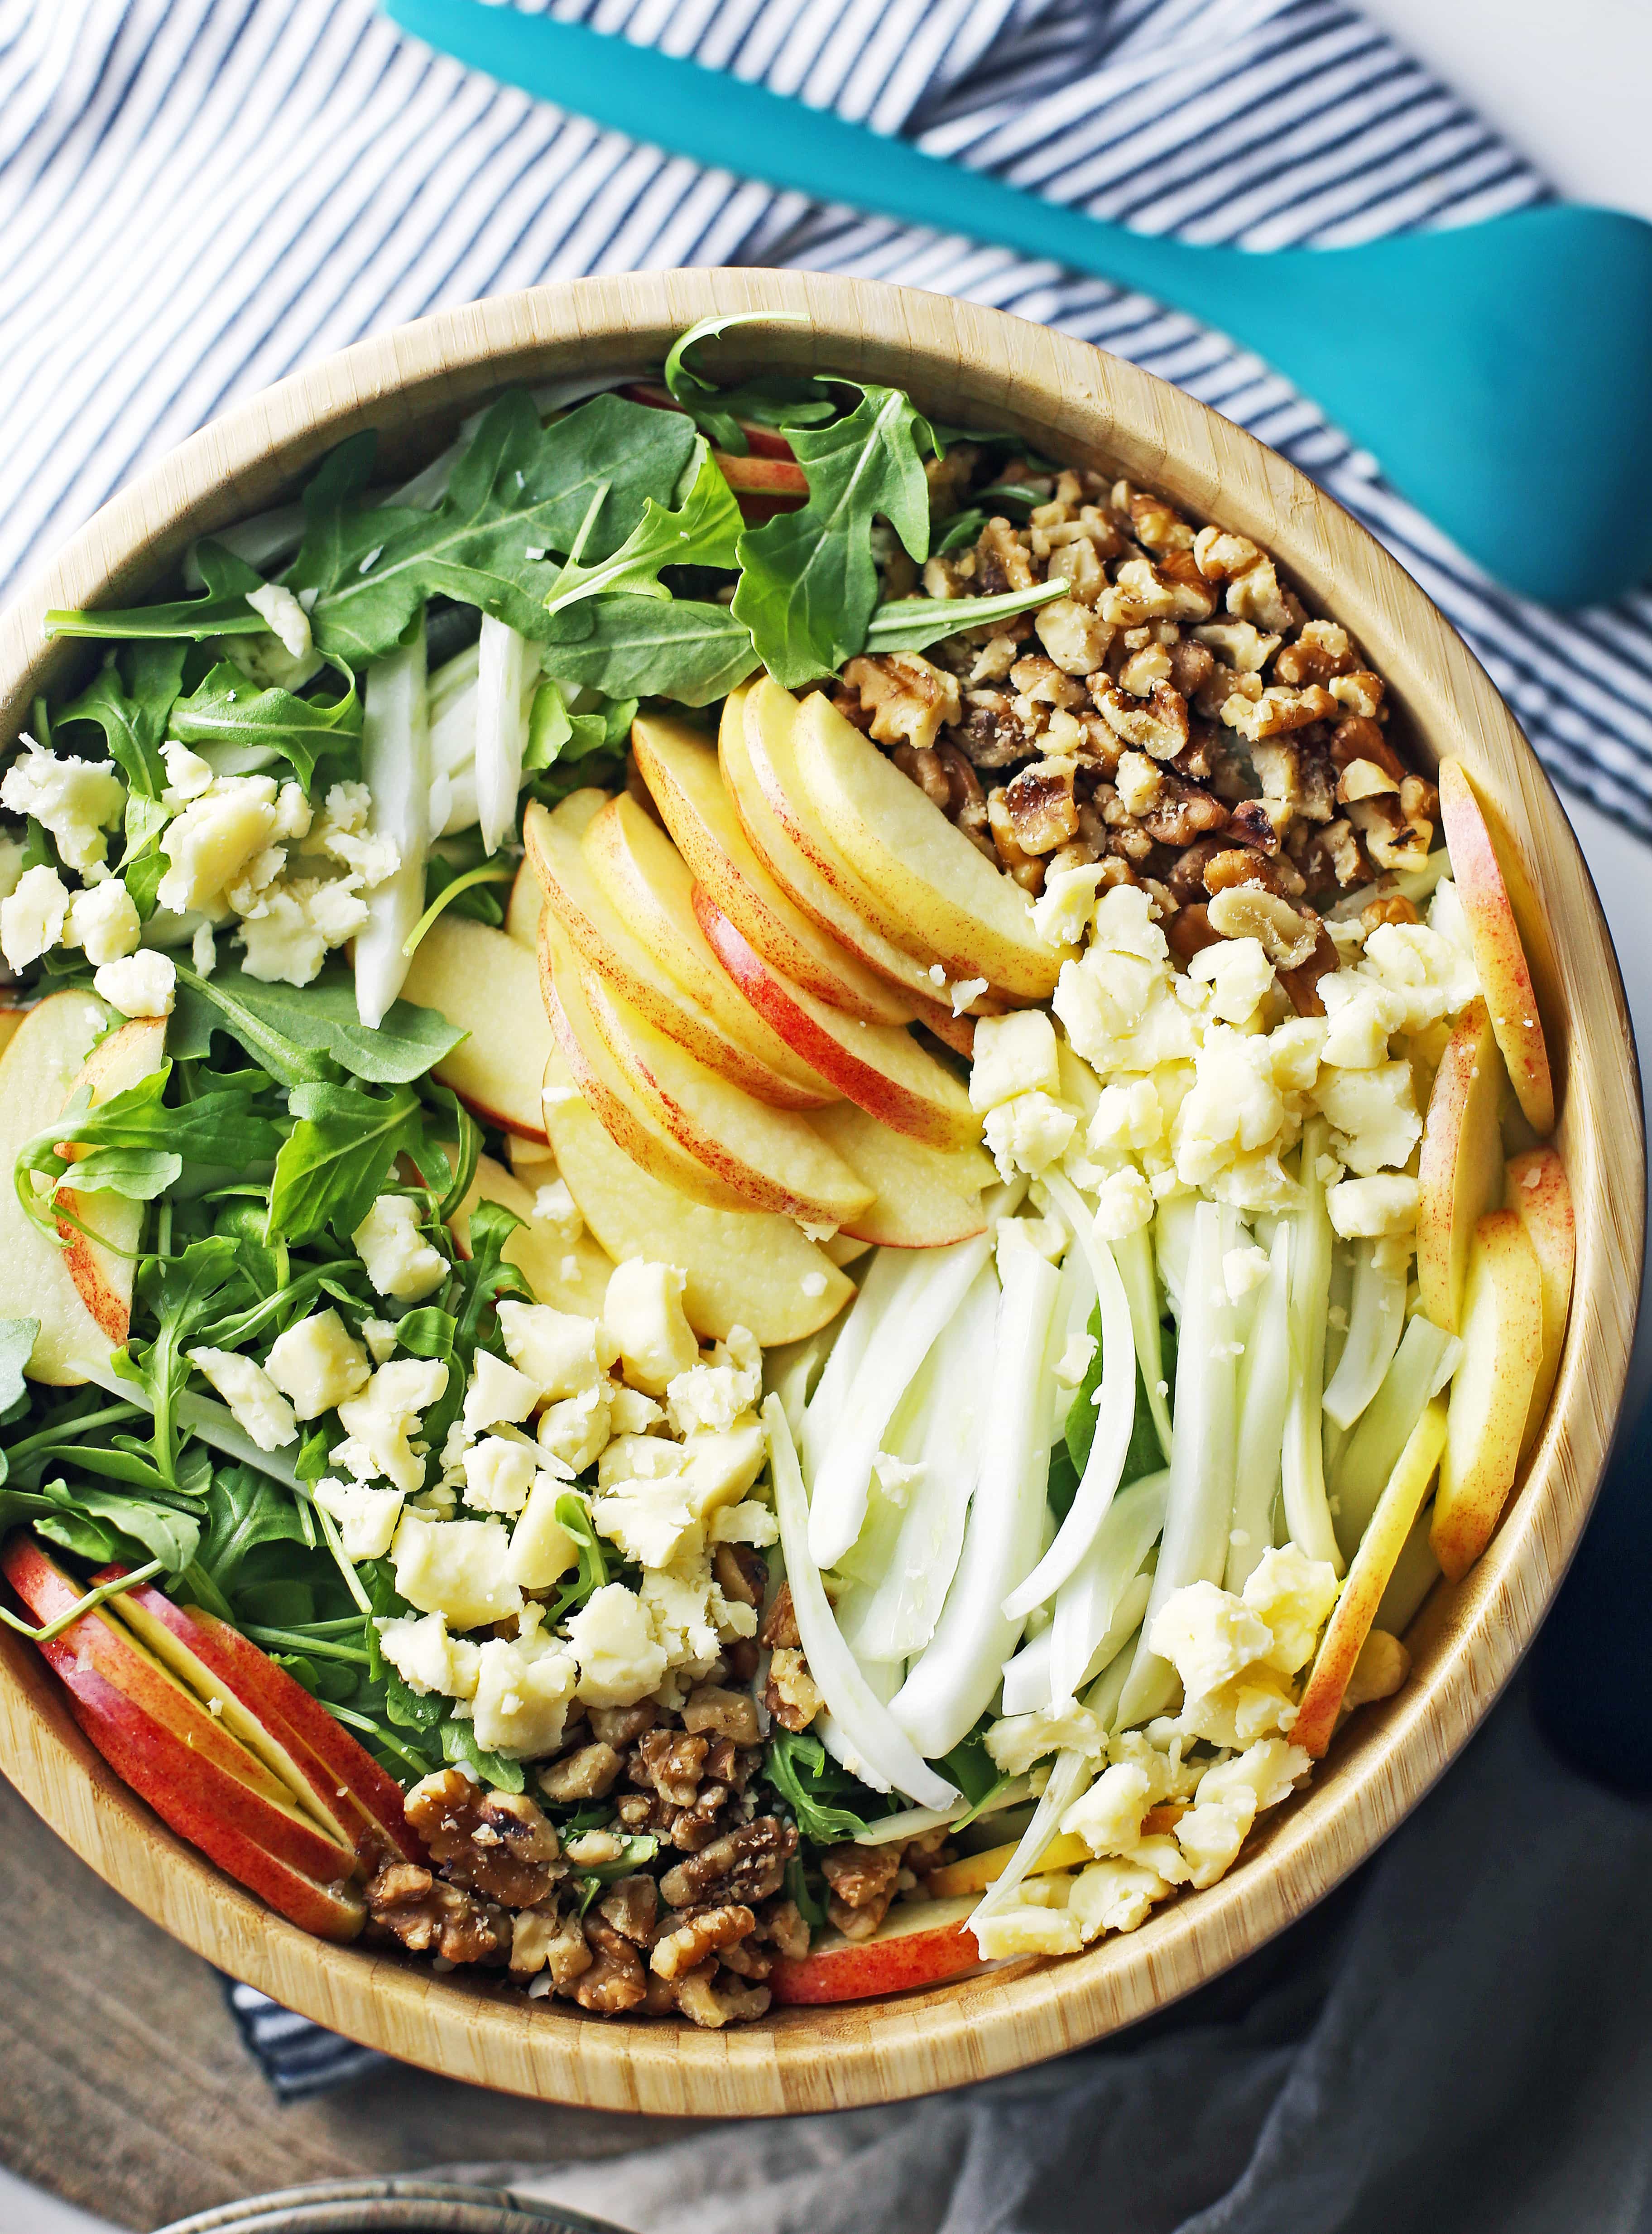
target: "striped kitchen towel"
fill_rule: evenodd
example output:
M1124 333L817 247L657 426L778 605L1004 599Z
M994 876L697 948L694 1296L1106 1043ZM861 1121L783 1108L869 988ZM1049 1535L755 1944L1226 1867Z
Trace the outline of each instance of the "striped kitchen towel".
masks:
M784 264L871 276L969 297L1083 336L1183 386L1290 455L1388 542L1475 647L1556 777L1652 838L1652 591L1611 608L1561 616L1502 593L1384 483L1379 467L1263 363L1151 301L990 247L806 204L605 134L408 42L362 0L0 0L0 586L51 548L136 470L231 403L330 349L440 307L560 276L687 264ZM1107 218L1205 242L1338 245L1407 227L1466 222L1542 198L1542 180L1425 71L1339 0L555 0L555 12L750 78Z
M1333 492L1394 550L1475 647L1556 777L1652 839L1652 591L1606 609L1561 617L1497 590L1383 481L1379 467L1257 359L1150 300L988 246L819 206L664 156L494 84L404 39L362 0L0 0L0 592L141 467L232 402L333 349L441 307L560 277L675 265L783 264L878 278L964 296L1082 336L1175 382L1272 444ZM1544 181L1421 69L1340 0L557 0L556 12L764 83L1103 217L1205 242L1330 245L1492 215L1544 197ZM278 2088L291 2094L349 2080L372 2061L240 1987L232 2002L249 2046Z

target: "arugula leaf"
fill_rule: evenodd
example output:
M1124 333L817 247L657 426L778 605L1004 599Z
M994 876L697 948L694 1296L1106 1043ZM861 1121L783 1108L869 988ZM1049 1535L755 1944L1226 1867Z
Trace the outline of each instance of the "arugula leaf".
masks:
M93 681L58 716L59 728L83 721L103 729L110 754L124 775L134 797L128 806L127 833L129 855L160 827L134 829L132 806L138 800L157 802L168 781L160 748L168 733L168 716L180 689L186 646L180 642L138 644L123 655L110 655Z
M475 1738L473 1721L460 1721L447 1715L437 1727L443 1759L450 1763L464 1763L473 1769L480 1780L496 1789L519 1793L526 1789L526 1777L522 1764L481 1747Z
M292 1543L309 1547L297 1504L264 1477L249 1468L232 1466L214 1471L208 1492L205 1530L195 1560L201 1576L206 1578L226 1602L236 1598L243 1570L251 1554L266 1544Z
M552 1625L581 1604L608 1581L607 1554L602 1540L596 1534L585 1499L571 1490L557 1498L555 1517L576 1546L578 1560L578 1572L572 1583L565 1584L549 1615Z
M772 426L818 424L835 415L823 380L813 377L768 376L741 389L722 391L688 363L689 353L701 342L742 324L760 322L807 323L802 314L754 311L714 314L696 323L678 337L665 359L664 379L669 394L721 450L744 456L749 445L740 420Z
M668 599L670 591L659 581L660 570L668 565L696 565L733 569L738 564L737 545L744 526L738 503L702 436L696 439L694 480L678 511L668 510L650 498L644 504L642 519L624 544L605 559L567 565L558 577L545 607L552 616L582 600L606 593L622 593L656 599Z
M168 1042L175 1055L205 1055L210 1038L207 1012L217 1011L212 1024L233 1036L282 1086L291 1087L329 1078L334 1065L371 1084L403 1085L421 1076L467 1035L435 1011L398 999L374 1031L359 1024L352 973L343 964L333 965L305 988L264 983L240 973L206 980L180 964L178 1010L169 1026Z
M263 577L225 546L205 539L195 546L205 592L200 598L101 613L67 610L49 610L43 617L46 633L76 637L131 639L180 637L199 639L220 635L267 633L268 622L246 604L246 592L262 586Z
M1072 1398L1063 1437L1051 1452L1048 1499L1058 1518L1065 1518L1088 1459L1096 1430L1096 1412L1094 1400L1103 1375L1100 1307L1092 1315L1087 1329L1096 1346L1082 1382ZM1138 1365L1133 1428L1120 1481L1120 1488L1161 1469L1164 1462L1145 1386ZM1173 1324L1167 1321L1160 1331L1166 1377L1173 1388L1176 1336Z
M312 783L317 760L323 754L349 753L359 743L363 713L353 676L343 670L347 688L336 698L301 697L280 688L252 689L242 671L230 662L217 663L193 694L173 708L169 734L188 745L229 746L287 759L307 791ZM238 762L237 772L248 772Z
M647 597L613 594L595 603L591 633L576 642L552 642L544 655L545 672L558 683L591 688L619 699L662 695L692 707L702 707L726 696L759 664L748 628L723 604L682 599L663 602Z
M82 1556L108 1559L121 1555L127 1543L137 1545L152 1558L160 1559L170 1576L180 1575L194 1558L200 1534L200 1524L194 1516L155 1500L85 1486L72 1487L56 1482L46 1485L42 1494L61 1510L36 1520L36 1531ZM73 1540L75 1519L92 1522L104 1541L93 1547L91 1529L82 1526L80 1542Z
M935 555L948 555L976 541L987 521L987 513L976 506L957 513L944 523L939 541L934 545Z
M635 528L645 501L669 502L697 439L688 420L603 395L544 428L527 394L513 390L491 407L434 510L356 506L360 488L355 461L305 492L311 526L287 579L292 586L318 591L311 617L317 649L356 663L389 652L426 598L436 591L475 606L540 641L548 632L545 601L557 579L557 565L526 552L568 552L604 484L586 536L586 559L608 558Z
M444 1186L448 1174L445 1156L426 1138L423 1105L409 1086L394 1086L382 1094L349 1081L318 1081L294 1087L289 1104L298 1121L277 1155L266 1229L269 1236L297 1245L330 1225L346 1238L360 1225L389 1179L397 1154L406 1153L426 1173L439 1158Z
M871 532L874 514L886 517L915 562L929 553L929 502L922 455L935 447L930 428L907 396L897 390L868 385L857 408L829 428L796 430L792 446L807 474L810 497L801 511L779 515L739 538L741 578L733 598L733 614L748 625L759 656L776 679L790 688L833 671L861 650L878 594Z
M140 1267L137 1287L140 1304L156 1321L156 1333L140 1355L132 1343L114 1358L116 1372L141 1387L153 1415L153 1445L157 1469L170 1488L179 1486L177 1405L191 1370L183 1352L196 1328L217 1303L223 1290L239 1279L233 1243L220 1236L191 1243L177 1257L147 1257Z
M808 1731L794 1734L775 1730L765 1751L761 1775L789 1806L802 1837L817 1845L829 1845L865 1836L870 1820L886 1810L874 1795L829 1759L822 1741ZM864 1813L833 1803L844 1795L872 1803Z
M157 1071L91 1109L83 1094L17 1152L13 1182L24 1212L48 1230L53 1212L50 1196L37 1196L30 1182L36 1173L55 1183L70 1177L75 1192L114 1192L133 1200L153 1200L177 1183L186 1162L208 1163L245 1172L275 1157L282 1139L272 1121L253 1112L251 1081L168 1107L164 1100L174 1068L165 1061ZM71 1141L82 1153L72 1161L58 1152ZM71 1217L60 1204L55 1214ZM261 1073L251 1076L261 1087Z
M1025 590L991 598L953 599L924 598L888 602L876 608L867 626L864 649L869 653L898 650L920 651L962 630L996 623L1067 595L1066 579L1058 577Z
M548 678L538 687L530 715L528 738L524 755L525 773L545 768L558 761L577 761L595 752L615 750L624 743L637 710L636 696L614 700L589 711L571 712L564 684ZM637 600L656 611L667 611L650 599Z

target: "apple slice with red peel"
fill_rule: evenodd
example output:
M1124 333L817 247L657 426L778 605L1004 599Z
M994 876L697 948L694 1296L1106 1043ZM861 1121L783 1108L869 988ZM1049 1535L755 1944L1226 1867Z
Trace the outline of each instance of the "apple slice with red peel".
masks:
M222 1712L217 1715L101 1606L78 1617L61 1635L37 1648L77 1701L140 1749L153 1740L177 1746L199 1773L180 1798L197 1798L225 1828L245 1839L268 1857L318 1885L348 1878L356 1869L356 1847L330 1816L324 1828L319 1800L300 1797L232 1734ZM49 1623L70 1610L85 1593L29 1537L19 1536L8 1546L2 1564L7 1579L40 1623Z
M1546 1413L1563 1349L1575 1267L1576 1241L1575 1217L1569 1184L1560 1157L1551 1146L1543 1146L1514 1155L1506 1165L1503 1207L1518 1216L1538 1263L1543 1297L1543 1355L1521 1443L1522 1459L1535 1442Z
M721 1021L663 972L591 872L578 836L555 813L533 802L524 817L524 838L537 883L582 963L698 1061L756 1099L783 1108L818 1107L837 1098L838 1089L780 1045L785 1073L761 1060L749 1047L750 1034L741 1038L725 1029Z
M1532 979L1505 876L1486 819L1461 761L1447 757L1437 772L1441 818L1453 876L1466 919L1475 963L1496 1037L1521 1110L1540 1139L1552 1133L1556 1113L1551 1066Z
M537 955L539 923L545 899L530 858L525 855L513 882L504 926L506 935ZM566 796L554 811L561 826L580 839L589 824L611 795L596 787L586 787Z
M641 1170L708 1208L738 1212L750 1206L725 1180L688 1153L675 1140L611 1053L591 1013L576 956L548 908L541 922L539 964L543 996L553 1034L553 1056L558 1054L568 1075L549 1057L541 1094L557 1095L572 1090L583 1097L617 1147ZM544 1103L548 1125L552 1104Z
M484 1154L480 1157L471 1186L447 1223L457 1256L467 1262L472 1253L469 1228L471 1213L483 1199L498 1203L525 1221L505 1243L504 1259L521 1271L538 1301L576 1316L599 1317L614 1263L590 1233L580 1232L571 1243L563 1240L533 1213L537 1188ZM554 1174L552 1164L543 1166L546 1183Z
M935 1898L965 1896L976 1900L1001 1877L1019 1848L1013 1841L964 1857L931 1873L929 1882ZM1070 1834L1059 1834L1048 1844L1027 1874L1048 1874L1087 1863L1094 1857L1081 1836Z
M912 1003L819 928L775 883L748 839L724 785L716 754L700 733L676 721L640 717L632 726L636 758L666 826L694 877L755 949L820 998L872 1022L898 1024L911 1021ZM738 717L746 693L731 693L723 716L725 727Z
M425 1860L424 1845L406 1821L402 1788L307 1689L237 1629L201 1608L177 1604L153 1584L138 1586L107 1602L107 1609L204 1703L219 1701L223 1727L264 1763L300 1804L332 1821L367 1870L387 1859ZM114 1578L125 1571L114 1566L94 1577L95 1583Z
M980 1234L987 1224L979 1198L997 1176L990 1160L979 1147L939 1150L897 1132L850 1102L811 1114L809 1125L875 1194L870 1205L844 1219L840 1233L862 1244L904 1248L942 1247Z
M746 1045L762 1064L814 1094L814 1106L820 1106L821 1081L755 1013L734 986L713 953L693 911L694 875L668 836L635 800L624 793L612 799L585 830L581 849L592 877L647 954L656 975L676 985L713 1019L726 1037Z
M402 989L402 998L437 1011L468 1035L433 1066L433 1074L486 1122L530 1139L545 1140L541 1084L552 1039L539 992L535 958L515 939L496 927L447 913L433 924L413 956Z
M641 1257L672 1264L687 1276L682 1303L690 1324L702 1340L725 1340L735 1325L747 1328L765 1349L804 1338L830 1323L850 1300L854 1290L825 1251L809 1241L792 1220L748 1210L729 1212L704 1207L640 1169L615 1144L585 1103L575 1096L547 1104L548 1120L560 1173L593 1234L616 1262ZM553 1058L552 1077L558 1075L559 1058Z
M695 1060L589 970L581 969L581 989L596 1028L617 1066L660 1125L695 1161L722 1179L751 1206L812 1223L834 1227L871 1204L872 1192L811 1128L803 1115L758 1102Z
M824 874L831 859L846 861L853 884L846 894L888 938L929 962L939 961L954 981L984 976L994 987L1017 997L1048 1000L1070 950L1057 947L1038 933L1026 892L974 846L931 800L820 692L802 700L790 722L777 709L772 735L776 753L789 735L791 766L777 765L791 800L791 822ZM766 677L753 687L766 738L780 686Z
M745 998L791 1048L846 1098L896 1130L938 1147L959 1147L980 1141L982 1122L961 1082L917 1044L904 1029L853 1019L790 981L754 950L702 887L694 892L695 915L714 952Z
M1423 1310L1435 1324L1449 1331L1458 1331L1467 1262L1478 1219L1500 1200L1503 1190L1503 1161L1499 1107L1505 1075L1486 1005L1478 998L1465 1009L1452 1030L1430 1095L1420 1146L1417 1228L1418 1276Z
M713 452L714 461L736 497L759 496L776 500L791 500L800 506L807 500L808 487L806 471L793 460L749 455L742 458L724 452Z
M1402 1450L1357 1547L1317 1651L1290 1736L1315 1759L1322 1757L1331 1738L1348 1683L1408 1536L1425 1500L1446 1442L1447 1407L1443 1396L1429 1403Z
M1476 1225L1466 1284L1460 1332L1465 1351L1453 1381L1429 1542L1445 1574L1454 1582L1468 1571L1492 1536L1514 1481L1532 1396L1543 1356L1543 1284L1538 1257L1518 1216L1500 1209L1481 1218Z
M802 1958L779 1961L768 1979L774 2001L778 2005L825 2004L865 1999L934 1984L984 1967L967 1920L976 1904L976 1895L896 1904L872 1937L857 1941L828 1933Z
M113 1349L123 1347L128 1336L138 1245L142 1230L145 1205L102 1190L84 1195L66 1184L60 1185L54 1200L68 1214L56 1220L66 1271L85 1308ZM153 1075L165 1060L166 1020L135 1019L121 1025L95 1048L69 1088L69 1101L87 1089L93 1108ZM73 1163L83 1153L74 1141L65 1140L58 1152Z

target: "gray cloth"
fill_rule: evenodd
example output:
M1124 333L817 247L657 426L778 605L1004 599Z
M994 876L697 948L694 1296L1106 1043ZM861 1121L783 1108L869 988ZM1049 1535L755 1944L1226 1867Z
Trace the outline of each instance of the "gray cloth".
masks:
M1499 1707L1456 1769L1350 1886L1251 1964L1257 1989L1234 2014L1235 1984L1219 1982L1179 2019L1159 2018L1107 2045L1007 2080L902 2106L717 2129L642 2155L553 2170L509 2167L510 2185L647 2234L1624 2234L1652 2225L1652 1956L1646 1929L1652 1860L1652 1808L1592 1784L1559 1761L1536 1729L1523 1689Z

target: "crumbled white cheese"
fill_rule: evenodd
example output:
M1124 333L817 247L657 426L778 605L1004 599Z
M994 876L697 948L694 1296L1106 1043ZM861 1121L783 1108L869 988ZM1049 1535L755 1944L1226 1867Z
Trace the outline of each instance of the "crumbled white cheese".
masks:
M191 801L160 836L160 847L170 864L157 889L159 905L180 914L194 908L211 908L250 863L270 847L277 820L275 781L265 775L217 779L206 793Z
M545 1225L565 1246L571 1247L584 1231L584 1220L565 1180L558 1178L536 1189L532 1212L532 1223Z
M1401 1174L1381 1174L1340 1181L1327 1191L1327 1208L1335 1233L1342 1238L1387 1238L1408 1235L1416 1228L1420 1196L1418 1179Z
M510 1578L528 1591L548 1590L578 1564L578 1553L575 1540L556 1515L557 1501L566 1493L565 1485L550 1473L538 1474L511 1537L506 1568Z
M1232 1248L1224 1252L1223 1259L1224 1286L1231 1302L1237 1303L1261 1284L1267 1277L1271 1266L1266 1251L1254 1244Z
M578 1697L587 1706L631 1706L654 1691L666 1670L667 1653L652 1634L638 1597L617 1582L599 1587L567 1623L570 1642L578 1664Z
M1362 1069L1326 1069L1315 1092L1319 1108L1335 1130L1337 1153L1356 1176L1369 1176L1385 1168L1403 1166L1421 1136L1422 1120L1416 1107L1411 1064L1402 1059Z
M389 1552L403 1507L402 1492L324 1477L314 1485L314 1502L337 1523L341 1544L347 1557L355 1563L382 1558Z
M1072 1140L1077 1124L1076 1115L1046 1092L1040 1089L1023 1092L997 1104L987 1113L983 1127L985 1144L994 1158L1001 1177L1007 1181L1016 1170L1036 1177L1063 1155Z
M139 945L141 928L137 909L123 883L113 878L73 894L62 937L65 946L81 948L95 968L120 959L134 952Z
M334 1450L334 1459L362 1480L383 1475L408 1494L421 1487L424 1461L409 1448L409 1439L421 1413L445 1394L449 1368L442 1360L396 1359L376 1368L362 1393L338 1406L337 1416L349 1440Z
M760 1502L748 1500L719 1508L711 1516L708 1532L710 1543L741 1543L761 1547L773 1545L779 1538L778 1522L774 1512Z
M1193 983L1210 985L1211 1014L1232 1026L1241 1024L1255 1015L1275 981L1275 970L1260 941L1253 937L1219 941L1195 953L1188 965L1188 977Z
M169 739L160 747L167 774L167 786L161 794L161 804L174 813L211 788L216 774L210 762L178 741Z
M23 872L10 894L0 903L0 949L13 972L19 971L60 944L69 909L69 893L55 870L42 863Z
M682 1307L686 1275L676 1268L637 1258L617 1264L610 1279L603 1307L603 1324L617 1349L626 1380L651 1396L663 1395L673 1380L699 1362L698 1342Z
M528 1417L540 1394L533 1379L486 1351L479 1349L475 1354L471 1378L463 1401L462 1424L467 1433L473 1436L486 1428L501 1423L517 1424Z
M171 1015L174 1004L176 969L171 956L151 950L141 950L101 965L94 974L94 986L98 995L128 1018L160 1018Z
M1055 1909L1023 1903L999 1909L971 1927L983 1960L990 1961L1029 1955L1058 1956L1076 1952L1081 1944L1080 1919L1068 1909Z
M1135 1846L1140 1838L1144 1816L1153 1803L1152 1780L1139 1766L1126 1763L1110 1764L1087 1792L1069 1807L1059 1824L1062 1834L1081 1836L1094 1856L1120 1855Z
M585 1472L597 1460L609 1441L611 1430L611 1405L600 1384L575 1395L553 1401L539 1415L536 1434L540 1451L571 1479Z
M1315 1561L1292 1543L1267 1551L1244 1584L1244 1603L1267 1625L1271 1640L1264 1657L1266 1664L1285 1676L1293 1676L1308 1663L1338 1593L1338 1579L1329 1562Z
M1098 1238L1110 1242L1126 1239L1150 1224L1156 1207L1151 1186L1143 1174L1130 1166L1109 1173L1096 1191L1097 1206L1093 1225Z
M1072 1750L1091 1757L1105 1752L1106 1734L1094 1715L1087 1708L1070 1704L1000 1720L987 1728L984 1737L985 1748L1002 1773L1013 1776L1025 1774L1035 1760L1054 1752Z
M574 1656L530 1632L526 1641L492 1638L481 1645L479 1678L474 1695L474 1732L479 1745L510 1758L528 1758L554 1752L560 1744L578 1672Z
M348 1331L336 1310L330 1308L299 1321L275 1341L265 1367L275 1385L291 1400L297 1419L308 1422L362 1393L370 1377L367 1355Z
M394 1323L369 1316L362 1322L362 1338L375 1365L383 1362L393 1355L398 1341L397 1329Z
M107 851L106 833L121 823L126 804L126 792L113 765L58 755L36 748L21 754L0 781L0 803L19 818L32 818L50 833L64 866L81 872L104 861Z
M532 1446L496 1436L484 1438L465 1454L463 1464L467 1505L481 1511L514 1516L524 1509L537 1473L537 1455Z
M1060 1073L1057 1044L1050 1017L1041 1009L1029 1009L979 1019L976 1024L970 1087L971 1107L983 1114L1025 1093L1041 1092L1053 1098L1060 1094Z
M314 646L310 617L291 591L278 584L266 583L247 593L246 604L262 617L291 657L299 661L308 656Z
M541 1398L558 1399L578 1396L602 1387L604 1356L612 1355L597 1321L548 1306L506 1300L499 1304L500 1324L506 1349L515 1368L532 1383Z
M376 1623L382 1655L418 1695L439 1694L464 1701L474 1697L480 1675L480 1648L473 1643L449 1636L444 1615L435 1610L421 1617L380 1618Z
M377 1198L367 1217L352 1234L351 1239L376 1292L397 1301L417 1302L431 1293L447 1277L447 1260L425 1240L420 1228L416 1205L409 1196L384 1194Z
M421 1611L443 1613L450 1628L461 1631L494 1623L522 1610L522 1591L508 1571L509 1536L499 1519L439 1521L409 1512L403 1513L392 1545L396 1588L402 1597Z
M291 1443L297 1439L297 1425L292 1408L281 1395L268 1373L250 1356L204 1346L186 1352L189 1362L199 1371L229 1408L234 1421L261 1450L270 1452Z
M1082 865L1051 872L1047 877L1041 892L1033 905L1033 921L1039 936L1052 944L1081 944L1094 911L1096 890L1107 871L1101 865Z
M746 1329L732 1328L727 1342L715 1346L710 1362L697 1362L672 1379L666 1390L666 1412L672 1433L681 1438L701 1429L725 1430L760 1402L762 1391L762 1358L760 1346Z

